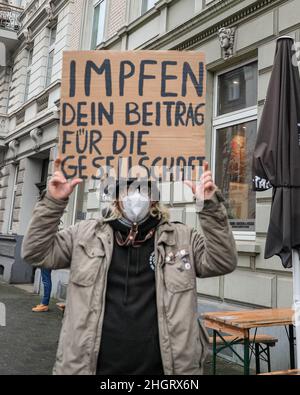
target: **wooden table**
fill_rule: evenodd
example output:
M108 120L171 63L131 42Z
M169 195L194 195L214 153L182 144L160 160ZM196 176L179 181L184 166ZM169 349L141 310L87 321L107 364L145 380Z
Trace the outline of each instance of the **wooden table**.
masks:
M264 373L260 375L300 375L300 369L292 369L294 370L277 371L272 372L268 373Z
M214 355L215 357L216 343L216 336L223 338L222 333L230 334L243 339L244 349L244 375L250 375L250 365L249 344L250 330L255 328L277 326L288 326L288 332L290 356L290 368L295 369L294 338L293 316L294 312L292 309L253 309L251 310L214 312L210 312L202 314L204 321L204 325L208 328L213 330L213 339Z

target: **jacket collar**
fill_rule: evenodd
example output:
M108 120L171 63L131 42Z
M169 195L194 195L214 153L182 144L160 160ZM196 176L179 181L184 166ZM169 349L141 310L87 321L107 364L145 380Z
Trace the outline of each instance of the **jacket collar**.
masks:
M163 222L158 225L158 234L157 243L158 245L165 244L169 246L173 246L176 244L175 235L175 227L173 223L167 222Z
M158 224L157 233L158 231L157 240L157 245L165 244L169 246L173 246L176 244L175 235L175 228L174 224L164 220ZM109 224L102 219L98 219L95 231L96 236L102 240L104 236L109 242L110 238L112 243L113 232L112 228Z
M104 235L109 238L109 236L111 236L113 232L112 227L106 222L102 220L104 219L97 219L97 221L95 229L95 234L98 238L102 239Z
M156 246L158 251L158 265L163 267L164 263L165 249L165 245L170 246L176 245L175 227L174 224L167 221L161 221L158 225L156 234L155 238L156 242ZM95 233L96 237L100 239L106 254L110 259L112 254L113 244L113 230L111 226L106 222L102 219L98 219L96 224Z

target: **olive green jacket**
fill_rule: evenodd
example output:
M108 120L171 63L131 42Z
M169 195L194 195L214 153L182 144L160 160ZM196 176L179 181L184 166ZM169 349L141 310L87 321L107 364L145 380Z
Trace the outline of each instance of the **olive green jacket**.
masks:
M207 333L198 320L197 303L196 277L202 278L222 275L232 272L237 264L237 256L235 244L221 195L217 190L211 200L205 201L203 210L199 213L202 233L183 224L163 221L159 224L155 236L155 272L158 322L161 353L165 375L197 375L203 373L203 364L207 353L208 339ZM70 268L70 277L68 286L66 306L53 374L95 374L100 344L105 305L105 297L107 286L107 275L112 256L114 240L112 226L100 219L85 220L63 230L58 230L60 219L68 202L54 199L47 192L36 205L22 247L22 256L27 262L39 267L54 269Z

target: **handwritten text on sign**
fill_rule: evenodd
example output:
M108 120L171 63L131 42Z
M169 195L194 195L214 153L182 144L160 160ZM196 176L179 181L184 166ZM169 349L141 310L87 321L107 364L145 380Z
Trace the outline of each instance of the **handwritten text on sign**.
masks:
M151 168L194 167L201 166L205 153L205 140L204 126L206 83L205 63L203 54L198 52L156 51L128 51L124 52L102 51L72 51L64 53L61 104L61 125L59 147L63 173L69 177L102 178L103 169L113 168L119 171L129 170L137 167L149 173Z

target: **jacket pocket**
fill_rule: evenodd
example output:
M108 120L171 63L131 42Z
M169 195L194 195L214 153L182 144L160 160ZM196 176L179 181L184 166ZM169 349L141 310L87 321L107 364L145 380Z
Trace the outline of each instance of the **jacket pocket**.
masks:
M88 242L80 241L78 247L75 251L75 255L72 262L70 276L70 280L71 282L81 286L88 286L93 285L97 277L98 272L102 264L105 253L103 249L97 245Z
M167 254L165 261L164 268L164 276L166 287L170 292L175 293L187 291L195 288L195 274L190 254L188 249L183 248L176 252Z
M166 287L171 293L178 293L183 292L194 289L194 285L190 281L186 282L182 282L181 278L179 281L169 280L167 280L165 281Z

